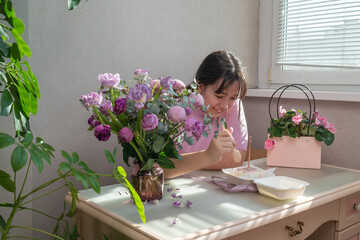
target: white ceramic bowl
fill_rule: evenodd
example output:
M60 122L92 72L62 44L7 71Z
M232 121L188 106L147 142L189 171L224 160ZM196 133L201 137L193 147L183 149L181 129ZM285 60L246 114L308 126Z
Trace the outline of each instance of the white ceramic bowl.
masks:
M254 179L258 178L263 177L266 172L262 169L255 167L251 167L254 168L258 170L249 176L243 175L237 175L241 173L236 171L238 170L236 169L248 168L246 167L238 167L236 168L232 168L222 169L223 173L225 173L227 179L229 183L236 185L248 185L252 183ZM274 175L272 172L271 175Z
M257 186L260 193L267 196L280 200L283 200L295 198L299 196L302 196L305 190L309 183L301 180L284 176L271 176L273 177L268 177L256 179L255 178L254 182Z

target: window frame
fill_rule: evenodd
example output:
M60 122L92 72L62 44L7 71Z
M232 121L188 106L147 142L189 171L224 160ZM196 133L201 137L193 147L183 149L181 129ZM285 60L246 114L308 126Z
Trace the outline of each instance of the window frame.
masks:
M281 85L295 83L307 84L311 89L323 91L329 91L352 92L360 93L360 70L316 71L303 71L299 70L283 71L282 72L281 65L276 64L277 27L278 13L278 8L279 0L260 0L260 8L259 12L260 16L259 37L259 60L258 64L259 72L259 88L277 88ZM315 78L317 82L313 82Z

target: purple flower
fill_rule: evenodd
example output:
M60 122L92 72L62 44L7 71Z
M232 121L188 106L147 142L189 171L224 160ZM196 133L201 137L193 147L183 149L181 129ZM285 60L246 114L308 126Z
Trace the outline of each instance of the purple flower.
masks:
M119 99L115 100L113 110L117 115L124 113L126 109L126 98L117 98Z
M180 218L175 218L172 223L172 225L176 225L178 223L182 223L182 222Z
M186 89L186 85L180 80L178 79L173 79L169 82L172 84L173 88L173 90L180 94L181 93Z
M193 111L191 108L192 107L186 107L185 110L187 116L191 115Z
M190 117L186 119L184 125L185 130L188 131L192 131L192 130L195 126L196 120L194 118Z
M152 97L152 89L150 88L145 84L137 84L134 88L130 88L127 97L132 100L139 104L135 105L137 109L137 110L143 107L146 102Z
M146 77L148 76L148 70L144 69L136 69L134 73L134 74L137 78Z
M204 104L204 100L201 94L199 94L194 92L193 91L190 95L191 98L195 99L194 106L195 108L199 108L200 107Z
M200 121L196 121L194 126L192 130L192 133L194 137L195 137L198 141L201 136L203 131L204 131L205 127Z
M174 203L173 201L173 206L178 207L182 207L182 205L179 201L175 201Z
M158 124L158 119L156 115L152 113L147 113L149 114L144 115L142 119L142 126L144 130L152 130L156 128Z
M122 142L126 143L130 142L133 138L133 133L128 127L124 127L120 129L119 133L119 137Z
M108 125L99 125L95 127L94 132L95 137L100 141L106 141L110 138L111 134L110 130L111 130L110 126Z
M94 114L92 115L91 116L88 120L88 124L92 127L95 127L101 124L100 122L95 119L95 115Z
M176 198L176 193L172 193L171 196L171 197Z
M112 104L110 100L104 100L100 106L99 108L101 112L102 113L106 115L108 115L108 108L111 112L113 109L113 108Z
M189 200L187 200L185 204L187 208L190 208L194 206L193 202L192 202Z
M81 96L81 100L85 107L87 108L100 105L100 104L102 100L102 95L94 92L92 92L87 95L83 95Z
M113 87L119 85L120 81L120 75L118 73L114 75L110 73L105 73L103 74L99 74L98 79L100 81L101 85L107 88Z
M160 87L160 80L158 79L154 79L156 80L151 80L150 84L150 88L153 89L154 89L154 93L157 93L159 91ZM154 88L155 86L155 90Z
M186 112L184 108L180 106L173 106L168 110L167 115L168 113L168 119L173 122L177 123L181 123L181 122L185 121L186 117Z
M171 84L172 79L169 75L169 77L165 78L160 77L159 80L160 78L160 84L163 89L168 89L170 88L170 84Z
M173 191L173 188L167 188L167 192Z

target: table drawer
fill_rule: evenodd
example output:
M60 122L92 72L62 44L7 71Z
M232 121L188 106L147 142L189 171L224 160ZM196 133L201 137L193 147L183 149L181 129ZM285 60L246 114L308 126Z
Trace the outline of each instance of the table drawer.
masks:
M360 192L356 193L348 196L341 199L340 202L340 220L338 230L340 231L356 223L360 222L360 212L357 208L360 204Z
M274 223L268 224L259 228L254 229L234 236L229 238L229 240L246 240L250 239L275 240L288 239L295 240L304 239L311 234L323 224L329 221L338 221L339 217L339 201L334 201L320 206L280 220L274 219ZM300 226L298 225L299 221L305 224L301 227L302 231L294 236L293 237L289 236L291 231L285 228L288 226L293 228L292 232L296 231L300 231ZM331 236L326 236L325 240L334 239L334 229L330 235Z
M340 232L336 232L336 240L360 240L360 223L358 223Z

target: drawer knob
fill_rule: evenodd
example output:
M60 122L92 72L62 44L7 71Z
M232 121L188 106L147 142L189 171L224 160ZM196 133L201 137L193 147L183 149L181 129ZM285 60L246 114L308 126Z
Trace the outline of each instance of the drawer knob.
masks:
M293 237L302 233L302 227L304 226L304 222L298 221L297 224L299 228L299 230L293 228L293 227L286 225L285 229L289 231L289 236L292 237Z
M359 211L360 213L360 203L356 204L354 204L353 208Z

